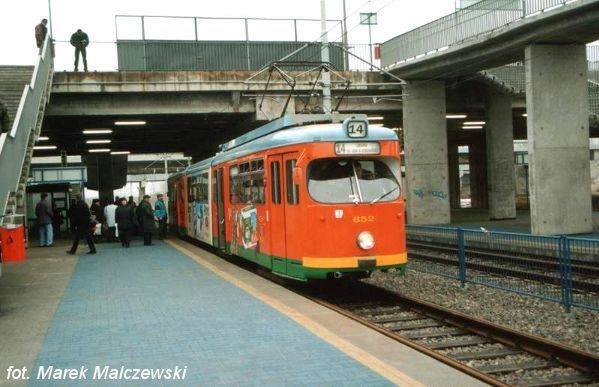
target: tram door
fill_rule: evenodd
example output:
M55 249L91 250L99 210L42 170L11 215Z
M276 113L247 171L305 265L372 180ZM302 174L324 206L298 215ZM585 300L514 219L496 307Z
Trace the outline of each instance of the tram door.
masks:
M266 191L270 192L270 198L266 198L269 201L267 219L269 224L267 237L269 240L270 253L272 257L272 270L277 272L286 274L287 270L285 257L286 257L285 208L284 201L284 167L282 155L275 155L268 158L268 175L267 184L270 184Z
M224 250L226 247L226 239L225 232L226 226L225 221L226 221L224 205L224 169L220 168L215 171L216 183L216 197L217 209L218 231L218 248Z
M286 254L287 274L291 276L296 276L302 274L303 270L301 261L299 261L302 249L302 239L298 237L304 231L300 222L302 215L302 210L299 204L301 199L299 195L300 193L299 187L300 181L297 180L301 177L295 175L295 168L300 154L297 152L283 154L283 160L284 166L283 170L284 196L282 200L285 207L285 238Z

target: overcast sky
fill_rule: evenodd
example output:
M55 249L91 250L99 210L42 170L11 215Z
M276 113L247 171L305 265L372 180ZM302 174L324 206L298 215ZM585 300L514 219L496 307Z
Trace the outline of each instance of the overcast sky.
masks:
M53 37L57 40L55 65L57 70L72 70L73 48L66 42L78 27L89 34L91 42L88 52L89 69L103 71L116 69L116 29L115 15L143 15L258 18L320 18L320 0L186 0L171 0L165 1L146 0L51 0ZM450 13L455 10L455 0L345 0L348 18L349 43L368 43L368 27L359 25L359 12L378 12L378 25L372 26L372 42L383 42L401 33ZM18 0L4 6L0 16L0 34L2 41L0 64L12 64L29 65L34 63L37 52L34 36L34 28L43 17L48 18L48 0ZM191 20L180 19L175 22L159 19L149 19L146 23L146 38L194 38L194 26ZM242 22L200 21L198 27L200 39L243 39L245 29ZM282 23L252 22L250 26L250 40L280 40L293 39L293 23ZM141 33L139 18L123 18L118 21L119 38L137 38ZM316 23L299 23L298 28L299 40L314 40L318 38L320 26ZM327 0L327 19L342 19L343 0ZM329 40L340 38L340 31L332 22Z

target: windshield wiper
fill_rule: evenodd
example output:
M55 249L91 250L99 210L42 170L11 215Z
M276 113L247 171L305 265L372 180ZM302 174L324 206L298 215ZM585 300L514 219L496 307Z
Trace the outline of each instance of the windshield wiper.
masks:
M383 194L372 201L371 200L370 204L373 204L377 202L385 197L390 194L394 192L399 189L399 186L396 186L396 187L389 191Z

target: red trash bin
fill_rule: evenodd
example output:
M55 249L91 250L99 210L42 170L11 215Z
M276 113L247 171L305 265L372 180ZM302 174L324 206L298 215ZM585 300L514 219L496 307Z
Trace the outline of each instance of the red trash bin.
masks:
M15 262L24 261L26 258L24 225L13 225L9 224L3 227L0 227L0 245L3 262Z

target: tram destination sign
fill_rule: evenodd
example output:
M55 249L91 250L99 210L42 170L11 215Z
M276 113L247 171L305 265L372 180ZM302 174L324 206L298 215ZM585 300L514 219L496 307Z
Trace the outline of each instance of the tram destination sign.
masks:
M340 142L335 144L335 153L338 155L375 155L380 153L380 144L377 142Z

